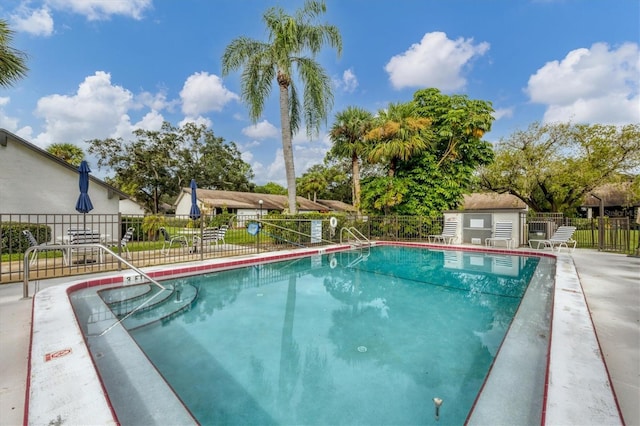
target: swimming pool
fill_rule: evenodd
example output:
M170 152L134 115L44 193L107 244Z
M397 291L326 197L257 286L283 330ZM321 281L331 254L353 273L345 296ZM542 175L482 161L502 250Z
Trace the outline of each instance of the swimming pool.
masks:
M438 424L462 424L467 417L533 276L539 302L527 315L536 317L536 338L524 348L536 365L532 379L523 376L518 388L533 389L525 398L539 424L543 384L540 380L548 337L538 330L548 328L549 285L539 284L552 278L552 266L536 257L446 250L429 250L407 247L373 247L370 252L339 252L276 263L262 264L175 281L178 288L196 287L197 297L189 310L143 326L140 321L130 322L130 333L201 424L312 424L435 424L434 397L443 399ZM107 357L103 346L97 351L99 368ZM73 292L72 299L87 301L84 292ZM168 302L172 303L184 300L185 292ZM111 397L113 385L102 377Z

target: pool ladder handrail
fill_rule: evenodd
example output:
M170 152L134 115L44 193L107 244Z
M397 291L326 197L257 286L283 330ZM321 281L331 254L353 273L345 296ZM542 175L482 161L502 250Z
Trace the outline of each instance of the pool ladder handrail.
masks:
M89 243L85 244L57 244L33 246L27 249L24 254L23 298L28 298L29 270L29 255L36 250L74 249L83 248L97 248L108 254L109 254L158 287L162 290L166 290L166 288L143 271L116 253L111 250L105 245L96 243Z
M340 243L343 244L343 237L345 233L349 236L353 237L356 243L351 245L361 246L366 245L371 246L371 241L367 238L358 230L352 226L350 227L345 227L341 228L340 235ZM350 237L347 242L353 241Z
M258 232L262 232L263 228L262 223L267 224L271 227L303 236L311 238L318 238L308 234L288 228L280 226L268 221L264 221L261 219L253 219L250 221L260 224L260 231ZM291 241L281 238L284 241L290 244L305 248L307 248L307 246ZM324 239L320 237L317 239L321 242L331 244L335 244L334 241ZM277 236L264 232L265 235L277 238Z

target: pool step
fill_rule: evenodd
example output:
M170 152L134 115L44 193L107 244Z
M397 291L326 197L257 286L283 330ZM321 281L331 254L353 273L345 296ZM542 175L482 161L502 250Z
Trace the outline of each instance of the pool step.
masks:
M124 318L123 325L128 329L138 328L159 321L167 320L191 308L197 297L198 292L197 288L190 284L178 282L175 286L171 286L164 290L149 284L104 290L100 295L115 315L120 319Z

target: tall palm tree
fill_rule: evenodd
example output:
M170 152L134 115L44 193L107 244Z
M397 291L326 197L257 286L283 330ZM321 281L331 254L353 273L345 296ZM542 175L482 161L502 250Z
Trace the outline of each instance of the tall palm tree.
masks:
M326 120L327 115L333 104L330 78L315 59L324 44L329 43L340 56L342 49L342 39L337 27L325 24L313 25L314 19L327 11L324 1L307 0L302 8L293 16L288 15L279 7L269 8L262 16L269 33L269 42L263 42L243 37L233 40L226 48L222 58L222 76L242 67L241 87L242 97L249 107L249 116L256 123L263 112L265 99L270 94L274 78L278 83L283 154L287 179L289 210L291 214L297 213L296 198L296 186L292 144L292 136L299 128L302 113L303 113L308 135L318 131L322 121ZM297 72L297 77L304 87L304 103L300 103L294 77L294 67Z
M376 120L376 126L366 134L365 139L374 143L369 152L369 161L374 162L388 161L388 177L394 177L398 161L405 161L427 148L433 137L430 131L431 119L416 116L413 103L408 103L390 103L388 109L379 111Z
M341 158L350 158L352 167L352 197L354 205L358 212L360 211L360 196L361 192L360 181L360 159L364 154L367 148L368 144L365 140L365 135L373 128L373 116L370 112L358 107L348 107L347 109L337 114L333 125L330 131L330 138L333 143L330 153L335 156Z
M0 87L7 88L19 79L25 77L28 70L26 63L26 54L18 50L11 47L10 44L13 38L13 32L9 27L5 20L0 19Z

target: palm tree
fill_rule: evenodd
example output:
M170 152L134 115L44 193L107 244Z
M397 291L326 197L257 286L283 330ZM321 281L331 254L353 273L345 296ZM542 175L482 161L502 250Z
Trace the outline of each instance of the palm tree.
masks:
M360 159L367 149L368 144L365 140L365 136L371 129L373 125L373 116L370 112L358 107L348 107L347 109L336 114L336 118L330 132L330 137L333 143L330 153L335 156L341 158L350 158L352 167L352 196L354 205L358 212L360 211L360 196L361 192L360 181Z
M52 144L47 147L46 151L55 156L70 164L75 166L79 166L81 162L84 158L84 153L82 149L75 145L68 143L61 143L57 144Z
M301 177L298 182L301 187L302 191L308 194L307 198L311 199L310 198L312 192L313 194L313 201L317 203L317 192L324 190L327 186L327 181L322 171L318 170L311 170Z
M13 38L13 31L9 29L8 23L4 20L0 18L0 87L7 88L19 79L25 77L28 70L26 63L26 54L18 50L11 47L10 44Z
M334 26L325 24L313 25L313 20L326 11L325 1L307 0L302 8L293 16L288 15L279 7L269 8L262 16L269 33L269 42L263 42L243 37L233 40L226 48L222 58L222 76L227 75L231 71L242 68L241 87L243 101L248 104L250 118L256 123L263 112L265 98L270 94L274 78L278 83L283 154L287 179L289 210L291 214L297 214L296 199L296 186L292 144L292 136L299 128L302 113L303 113L308 135L319 130L321 122L325 120L333 102L330 78L316 61L315 56L326 42L336 48L339 56L342 50L342 40L338 29ZM293 73L295 67L297 75L304 88L304 103L300 103ZM312 57L303 55L308 52Z
M390 103L388 109L379 111L376 119L377 125L367 133L365 139L374 143L369 152L369 161L373 162L388 161L388 177L394 177L398 161L405 161L428 147L429 143L433 138L430 129L431 119L416 116L414 104L410 103Z

